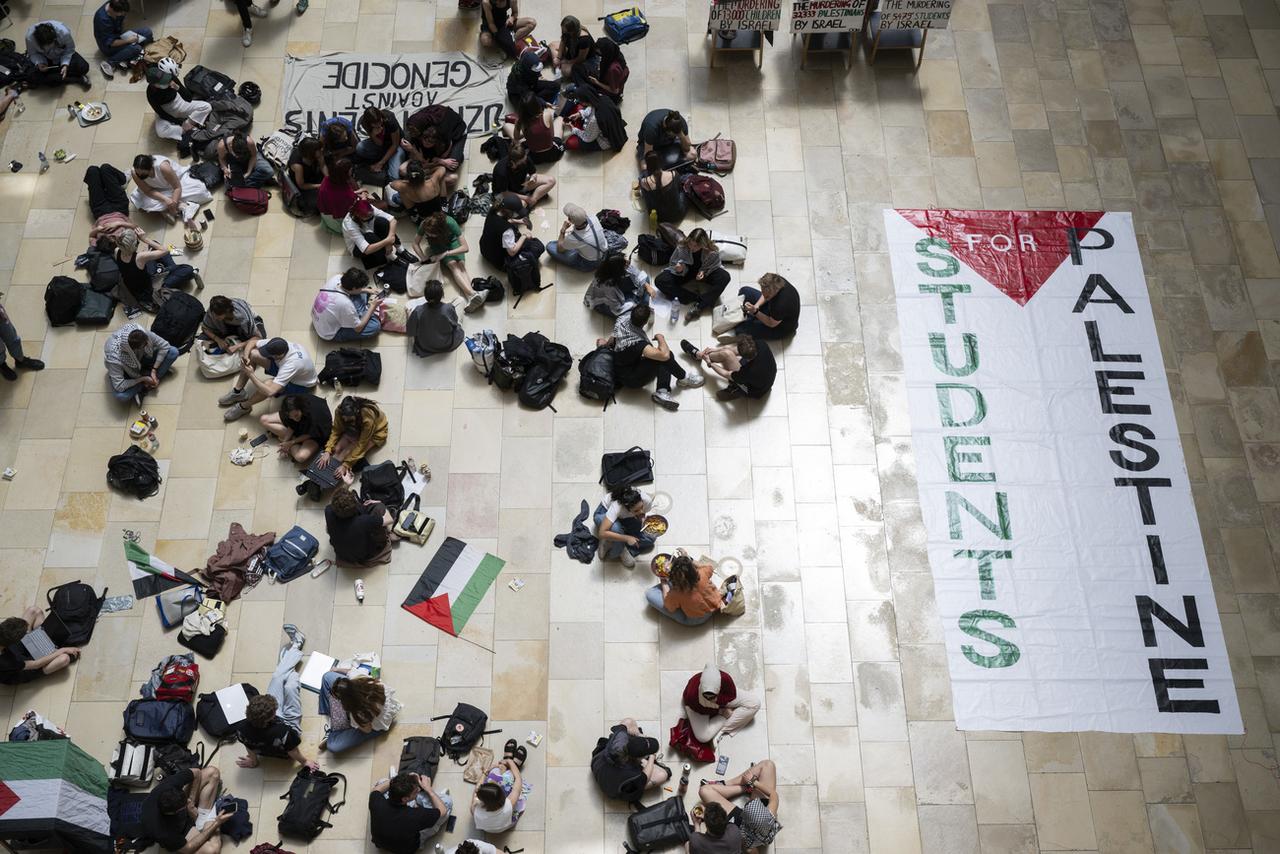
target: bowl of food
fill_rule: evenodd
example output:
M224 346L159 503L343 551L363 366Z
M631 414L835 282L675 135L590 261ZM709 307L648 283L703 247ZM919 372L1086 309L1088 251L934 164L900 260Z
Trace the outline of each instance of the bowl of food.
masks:
M642 526L642 532L647 535L654 537L660 536L666 533L668 529L668 521L665 516L654 514L645 517Z
M95 122L104 118L106 114L106 105L97 102L85 104L81 109L80 114L81 118L87 122Z
M65 160L67 156L67 153L65 149L60 148L54 151L53 156L56 161L61 162Z
M651 570L654 575L661 579L667 578L669 574L671 562L673 559L673 555L669 553L662 553L654 556L651 561Z

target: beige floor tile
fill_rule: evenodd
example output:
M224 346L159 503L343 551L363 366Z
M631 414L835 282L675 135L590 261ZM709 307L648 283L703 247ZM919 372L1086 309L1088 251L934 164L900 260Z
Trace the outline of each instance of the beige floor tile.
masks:
M1053 850L1070 849L1093 849L1097 843L1084 776L1076 773L1046 774L1033 773L1028 775L1040 847Z

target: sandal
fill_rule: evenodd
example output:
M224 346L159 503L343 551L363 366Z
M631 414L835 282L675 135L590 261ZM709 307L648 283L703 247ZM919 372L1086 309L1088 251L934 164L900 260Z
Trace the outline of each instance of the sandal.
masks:
M518 768L523 769L527 756L527 750L522 744L515 749L514 758L516 764Z
M512 738L507 741L504 746L504 750L503 759L512 758L516 752L518 743L516 739Z

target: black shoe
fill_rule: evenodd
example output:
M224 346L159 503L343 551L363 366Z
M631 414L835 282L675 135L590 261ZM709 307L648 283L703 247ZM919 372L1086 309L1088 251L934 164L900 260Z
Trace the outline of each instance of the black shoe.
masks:
M681 339L680 346L683 352L693 358L697 358L699 353L698 348L694 346L691 342L686 339Z
M715 393L717 400L724 401L731 401L742 397L746 394L736 385L731 385Z
M39 371L45 369L45 364L42 360L26 357L16 362L16 366L26 370Z
M0 376L9 381L16 381L17 377L17 374L14 369L5 362L0 362Z

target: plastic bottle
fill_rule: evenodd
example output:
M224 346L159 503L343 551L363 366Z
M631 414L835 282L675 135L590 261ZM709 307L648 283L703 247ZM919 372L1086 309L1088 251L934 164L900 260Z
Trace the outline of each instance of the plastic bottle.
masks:
M656 235L658 223L658 215L656 209L650 209L649 214L649 222L650 232Z
M669 316L669 325L674 326L678 323L681 313L680 303L678 298L672 300Z
M687 794L691 772L691 764L685 763L682 768L682 774L677 791L677 795L682 798Z
M354 583L355 593L358 602L363 603L365 596L365 585L362 578L357 578Z
M50 168L50 164L46 157L45 153L42 151L37 153L40 164L39 174L45 174Z

